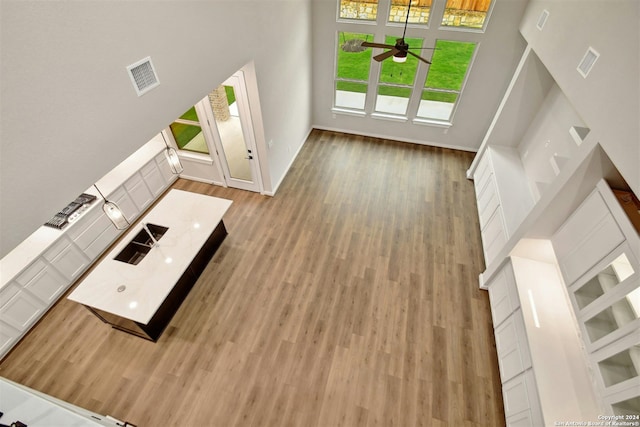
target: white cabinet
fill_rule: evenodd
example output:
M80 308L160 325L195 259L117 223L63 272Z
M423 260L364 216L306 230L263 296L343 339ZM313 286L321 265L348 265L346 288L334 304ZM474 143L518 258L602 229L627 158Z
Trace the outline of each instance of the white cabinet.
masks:
M533 427L543 425L542 418L539 411L539 405L533 372L530 370L503 384L503 397L506 421L508 426L528 426Z
M32 324L36 322L46 309L46 305L26 292L22 291L17 293L4 304L0 309L0 318L5 322L20 332L26 331Z
M155 159L159 172L163 178L167 186L177 179L177 175L174 174L169 164L164 150L156 156Z
M140 173L136 173L125 182L124 186L127 192L136 206L138 211L141 212L145 210L151 203L153 199L153 196L144 181Z
M44 253L44 257L70 282L76 279L89 265L90 260L87 257L67 236L62 236Z
M488 289L494 327L497 327L520 306L520 304L512 269L511 264L507 263L500 272L496 274L495 278L491 281L491 285Z
M94 209L88 212L86 216L79 219L69 231L69 235L80 249L84 252L87 257L92 260L96 258L115 240L119 233L103 211L96 206Z
M0 354L5 354L15 343L19 338L22 333L15 328L0 319Z
M140 212L136 205L124 187L121 186L114 190L109 197L109 199L116 203L123 213L126 219L131 223L136 219Z
M531 367L531 361L526 332L521 311L518 310L510 316L499 326L494 330L495 336L497 354L502 382L506 381L523 372L527 369Z
M485 261L487 265L491 265L496 259L512 234L529 211L533 204L533 200L522 170L521 162L513 149L491 147L484 152L473 175Z
M149 190L150 190L154 197L156 197L162 193L166 187L166 182L156 163L156 159L153 159L143 167L140 171L145 182Z
M70 282L63 277L53 268L42 259L38 259L32 264L20 275L16 279L17 282L34 295L47 304L51 304L56 301L59 296L67 289Z
M626 240L598 189L589 196L561 227L552 238L552 243L561 269L566 282L572 283L621 243Z

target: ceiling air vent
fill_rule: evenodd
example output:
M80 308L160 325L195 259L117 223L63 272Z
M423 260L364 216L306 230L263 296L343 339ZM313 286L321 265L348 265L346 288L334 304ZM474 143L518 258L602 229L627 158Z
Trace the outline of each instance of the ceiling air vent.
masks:
M544 9L541 14L538 20L536 25L537 29L541 31L546 23L547 20L549 16L549 11L545 9Z
M594 49L590 47L585 54L577 68L578 72L585 78L586 78L599 56L599 53L594 50Z
M139 97L160 84L150 57L147 57L127 67L130 78Z

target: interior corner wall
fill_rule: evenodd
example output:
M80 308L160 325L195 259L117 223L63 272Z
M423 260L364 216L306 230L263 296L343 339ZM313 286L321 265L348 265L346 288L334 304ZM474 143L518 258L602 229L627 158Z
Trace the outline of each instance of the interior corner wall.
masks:
M604 150L636 194L640 196L640 77L640 34L637 29L640 19L640 3L636 0L588 0L578 1L530 0L519 28L523 35L591 131ZM582 77L576 69L590 46L600 54L586 78ZM539 17L545 9L550 13L541 32L536 27Z
M425 46L434 46L436 37L451 40L463 40L462 35L480 40L472 67L453 120L453 126L447 129L436 126L428 126L402 122L341 114L332 114L336 49L335 43L338 30L336 22L338 1L334 0L313 0L313 73L313 124L319 127L406 141L456 148L469 151L477 151L502 99L526 46L525 42L517 28L524 12L527 0L494 0L495 4L485 33L481 35L471 32L463 33L459 30L437 30L439 24L432 22L429 29L408 28L407 36L426 38ZM402 28L397 26L387 26L387 35L401 35ZM358 31L366 31L366 26L361 25Z
M113 2L109 1L75 2L1 1L0 6L0 94L0 257L7 253L62 208L245 64L253 61L257 78L265 141L273 141L273 147L267 151L271 182L277 182L282 179L291 160L311 127L311 57L310 0L250 0ZM151 57L161 85L138 98L125 68L146 56Z

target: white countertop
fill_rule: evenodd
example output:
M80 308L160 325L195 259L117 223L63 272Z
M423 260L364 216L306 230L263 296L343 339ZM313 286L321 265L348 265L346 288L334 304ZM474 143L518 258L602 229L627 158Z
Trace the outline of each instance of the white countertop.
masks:
M148 323L164 300L223 217L232 203L228 200L174 189L168 192L161 201L140 220L84 279L69 296L68 299L144 324ZM168 227L168 231L160 238L158 246L152 248L146 256L135 266L114 259L142 228L142 222ZM118 293L117 288L124 285L127 289Z

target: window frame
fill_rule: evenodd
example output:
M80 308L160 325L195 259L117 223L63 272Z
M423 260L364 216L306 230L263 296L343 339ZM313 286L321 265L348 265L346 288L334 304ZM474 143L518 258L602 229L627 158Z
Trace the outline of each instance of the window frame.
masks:
M413 124L447 128L453 126L456 113L464 95L464 91L480 48L484 32L488 24L490 15L497 0L492 0L482 30L464 27L443 27L439 25L443 18L446 0L432 0L427 24L408 23L405 38L421 38L423 47L435 46L437 40L471 43L475 45L473 54L468 64L462 84L458 91L449 91L456 94L456 101L452 108L448 120L418 116L421 98L424 90L434 90L425 87L429 72L429 66L419 60L412 86L398 85L410 88L412 92L404 115L377 111L376 106L379 88L383 86L394 86L394 84L380 82L382 64L375 61L373 57L384 50L372 47L372 58L369 70L368 81L357 81L338 77L338 52L340 48L340 32L368 34L373 35L373 41L377 43L385 43L386 36L401 37L405 23L389 22L388 19L393 0L378 0L376 21L340 18L340 10L341 0L336 0L337 8L336 13L333 92L332 113L399 121L409 121ZM367 84L367 91L365 95L364 109L350 108L336 105L337 81L350 81ZM433 54L433 50L422 50L422 56L429 60ZM451 32L458 33L454 36Z

